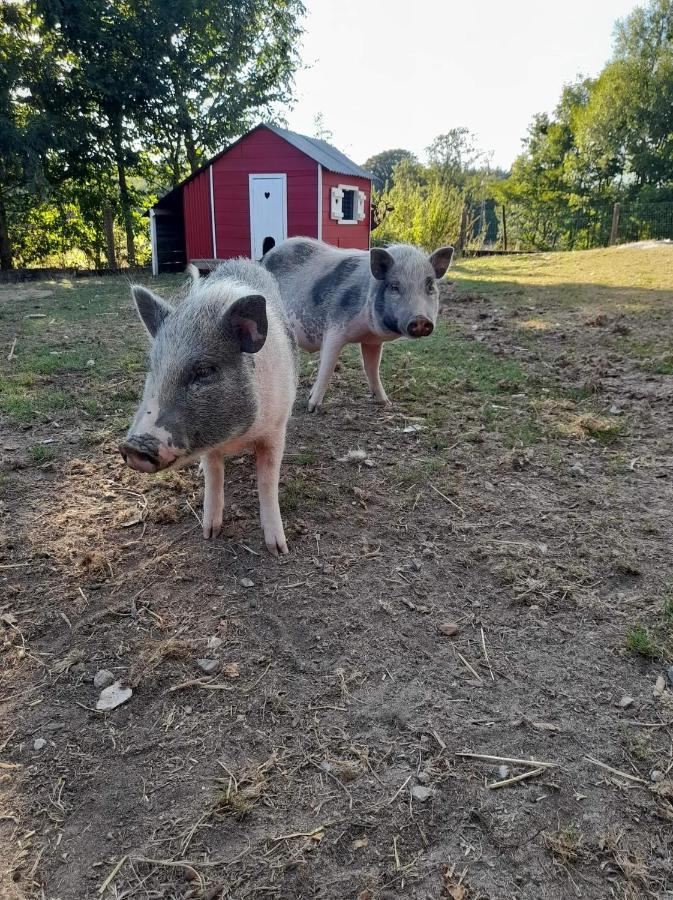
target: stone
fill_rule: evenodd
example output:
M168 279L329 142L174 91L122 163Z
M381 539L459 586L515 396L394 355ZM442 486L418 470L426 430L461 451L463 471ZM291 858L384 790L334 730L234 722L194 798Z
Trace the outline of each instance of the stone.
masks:
M109 711L126 702L132 696L133 692L131 688L123 686L120 681L116 681L101 692L99 699L96 705L96 710Z
M433 792L432 789L421 785L415 785L411 790L412 797L420 802L425 802L431 797Z
M619 701L618 705L622 708L627 708L631 706L634 702L633 698L629 696L623 696Z
M34 750L38 751L42 749L46 746L47 741L43 738L37 738L34 742Z
M93 681L94 687L101 690L109 686L115 681L115 677L111 671L105 669L101 669L95 674Z
M220 664L219 660L211 658L200 658L196 661L199 668L205 673L209 675L213 674L218 671Z

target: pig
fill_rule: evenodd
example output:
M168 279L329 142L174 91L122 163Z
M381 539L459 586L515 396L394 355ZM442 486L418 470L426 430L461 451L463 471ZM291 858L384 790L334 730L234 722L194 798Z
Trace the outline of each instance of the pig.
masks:
M310 352L320 351L319 371L308 400L308 411L319 409L342 348L348 343L360 343L364 370L374 399L381 404L389 404L379 373L383 343L401 337L420 338L432 334L438 316L439 294L437 282L449 267L453 253L452 246L441 247L428 256L413 246L401 244L364 251L339 249L311 238L290 238L263 255L261 264L277 278L285 310L300 347Z
M174 307L143 286L133 286L132 294L139 316L151 339L149 367L142 399L132 425L119 450L127 465L140 472L152 473L172 467L183 466L200 458L205 480L202 526L205 539L215 538L222 528L224 500L224 456L252 448L255 452L261 525L268 550L274 555L288 552L279 506L278 485L288 420L295 400L298 375L298 353L295 338L284 315L276 281L270 273L249 260L240 259L223 262L207 279L194 279L185 301Z

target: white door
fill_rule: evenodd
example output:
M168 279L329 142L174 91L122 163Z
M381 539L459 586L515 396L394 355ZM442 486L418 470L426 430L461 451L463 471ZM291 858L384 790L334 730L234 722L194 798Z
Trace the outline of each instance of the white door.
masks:
M286 175L282 174L274 175L249 175L250 201L251 253L252 259L259 260L263 254L287 237Z

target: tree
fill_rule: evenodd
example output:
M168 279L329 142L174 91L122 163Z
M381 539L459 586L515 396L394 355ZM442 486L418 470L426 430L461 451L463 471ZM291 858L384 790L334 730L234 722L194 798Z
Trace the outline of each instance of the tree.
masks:
M314 137L327 142L333 142L333 133L327 126L325 122L323 112L318 112L314 118Z
M409 151L399 148L381 152L367 159L363 165L365 169L372 173L374 189L379 193L384 191L392 185L393 175L393 169L403 161L407 160L413 163L417 162L416 156Z

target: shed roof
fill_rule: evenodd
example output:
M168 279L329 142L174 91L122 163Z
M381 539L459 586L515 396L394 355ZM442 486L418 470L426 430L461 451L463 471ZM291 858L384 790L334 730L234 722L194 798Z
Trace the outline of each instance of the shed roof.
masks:
M317 162L325 168L335 173L365 178L372 180L373 175L355 163L334 147L322 140L310 137L266 123L261 123L236 141L215 155L203 165L157 201L156 206L162 206L167 199L228 152L249 134L261 128L265 128L271 131Z
M303 135L268 123L266 127L326 168L338 174L343 174L372 179L372 174L352 161L340 151L323 140Z

